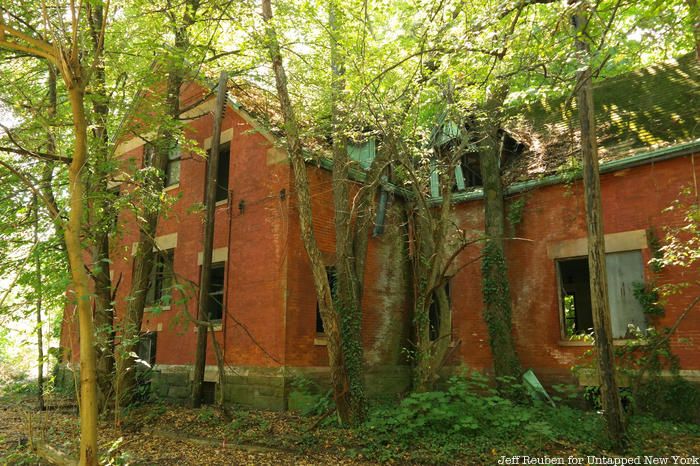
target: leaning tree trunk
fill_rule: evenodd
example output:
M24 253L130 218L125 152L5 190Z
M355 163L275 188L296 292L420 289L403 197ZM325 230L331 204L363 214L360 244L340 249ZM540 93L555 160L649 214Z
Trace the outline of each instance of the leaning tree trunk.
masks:
M270 0L262 0L262 12L266 27L267 45L275 76L277 92L284 118L288 149L293 171L294 188L296 192L302 240L309 258L316 294L319 300L319 309L327 336L327 348L329 357L330 373L336 407L341 424L350 424L354 418L348 376L344 363L341 335L338 316L334 309L332 297L324 264L313 232L310 188L299 133L299 129L289 96L286 73L283 66L280 48L275 29L271 22L272 18L272 9Z
M479 134L483 139L480 155L480 165L484 195L485 241L482 262L482 289L484 306L484 318L487 325L490 346L494 364L494 371L497 378L505 376L519 378L522 371L515 347L512 331L512 305L504 243L505 233L504 196L500 168L501 146L498 135L498 118L495 117L505 97L506 89L500 88L487 98L484 121Z
M130 298L121 326L120 348L117 352L117 403L128 404L132 402L136 383L135 360L131 355L135 353L139 339L151 272L155 259L153 240L156 234L161 205L158 203L142 213L143 221L139 226L139 239L134 257L134 265ZM169 151L174 145L174 135L171 127L172 121L176 121L180 114L180 91L183 81L184 67L183 60L189 45L187 30L194 22L199 3L198 0L186 0L185 5L185 12L180 23L174 25L174 59L167 74L166 95L166 118L170 119L159 128L154 157L152 166L160 173L165 173L167 169ZM151 187L150 192L161 192L164 185L164 177L158 177L149 180Z
M576 46L584 69L578 73L576 94L581 132L581 148L583 163L583 178L587 226L589 271L592 312L599 373L602 405L605 415L609 437L617 452L625 449L625 423L616 378L608 296L601 194L597 145L591 68L588 66L589 54L588 44L584 37L587 23L584 14L579 13L574 16L574 25L576 29Z

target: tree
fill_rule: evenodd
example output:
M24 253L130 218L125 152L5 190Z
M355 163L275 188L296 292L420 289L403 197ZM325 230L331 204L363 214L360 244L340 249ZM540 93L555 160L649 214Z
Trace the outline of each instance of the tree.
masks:
M608 432L614 448L619 451L624 449L626 443L625 424L616 377L608 296L605 251L604 231L602 221L602 208L596 134L595 112L593 104L593 87L588 55L589 51L587 25L587 5L582 3L572 19L576 32L576 44L582 69L578 74L577 91L576 95L581 133L581 150L583 161L583 177L586 217L588 233L588 257L591 297L591 303L599 374L601 386L601 401L605 415Z
M0 11L3 21L0 25L0 47L29 54L47 60L58 69L67 89L73 118L73 150L69 171L69 217L64 230L65 240L72 278L72 287L78 311L80 328L81 392L81 439L80 456L81 464L88 465L97 464L97 411L96 388L96 366L94 346L94 326L90 298L91 293L82 250L81 240L86 182L82 170L88 159L88 142L85 106L85 91L97 62L92 54L85 53L80 44L81 28L85 19L81 5L63 5L70 18L69 26L61 21L55 23L47 16L45 5L43 10L46 33L52 37L52 42L32 35L33 31L25 32L4 23L5 8ZM104 41L107 21L107 10L98 31L98 42Z

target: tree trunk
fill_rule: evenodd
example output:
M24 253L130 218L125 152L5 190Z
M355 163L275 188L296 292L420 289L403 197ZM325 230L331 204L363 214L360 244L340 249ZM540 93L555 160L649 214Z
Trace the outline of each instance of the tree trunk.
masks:
M441 200L440 208L433 208L425 197L414 208L416 212L413 216L413 241L415 245L415 254L412 262L414 289L414 306L413 321L416 340L416 350L413 380L414 390L420 392L431 391L439 377L439 371L448 352L452 337L451 316L451 308L446 292L444 275L446 266L445 243L451 215L452 189L455 165L459 159L459 153L455 154L452 150L443 151L436 147L436 154L442 167L439 177ZM439 322L436 338L431 340L430 308L435 305ZM425 190L421 189L420 184L414 183L414 192L415 196L424 196Z
M363 348L361 338L362 302L362 284L358 278L355 261L359 259L353 252L354 237L352 233L354 225L350 210L351 206L349 191L349 160L344 129L343 92L345 87L343 59L339 52L337 41L340 30L340 11L335 1L331 1L329 8L330 41L332 78L331 91L332 132L333 140L333 167L332 172L336 258L336 298L333 303L336 318L339 320L342 346L348 383L347 402L350 406L350 424L356 424L364 420L366 413L366 399L364 391L363 368ZM365 230L364 235L369 235Z
M38 369L37 372L37 379L38 391L37 396L38 410L42 412L45 408L44 397L44 362L43 339L42 298L42 278L41 257L39 249L39 205L37 196L35 194L33 200L35 213L34 232L35 276L36 312L36 321Z
M73 156L69 169L69 216L64 233L72 279L72 285L79 317L80 353L80 426L81 430L80 445L80 464L89 466L97 465L98 458L97 441L96 360L94 338L94 327L90 296L89 278L85 269L81 237L81 230L84 210L85 182L82 171L87 161L87 125L84 106L84 88L69 78L65 80L71 85L68 90L72 113L75 136Z
M266 27L267 45L275 76L277 92L283 115L289 155L293 170L294 188L296 192L302 239L309 258L317 296L319 301L319 309L328 339L327 344L331 379L338 416L342 424L350 424L353 420L352 406L348 376L345 368L342 350L342 340L337 315L335 311L324 263L314 235L312 221L311 200L308 177L296 120L289 96L286 73L283 66L280 48L275 29L271 22L272 18L272 9L270 0L262 0L262 12Z
M131 355L135 352L139 340L149 280L155 257L153 241L155 237L160 213L160 204L155 207L142 212L143 222L139 227L140 233L134 260L131 290L126 312L121 324L120 348L117 352L117 404L128 404L133 400L134 390L136 384L135 360ZM153 166L161 173L166 173L169 149L174 146L174 137L170 121L176 121L180 113L180 89L183 83L184 59L189 44L187 29L193 24L199 4L199 0L186 0L184 7L185 11L181 22L173 25L175 52L167 74L166 93L166 117L171 120L162 124L158 131ZM164 181L162 176L152 180L152 192L162 192Z
M512 305L504 244L505 234L504 196L500 169L501 143L498 136L499 120L496 116L507 94L506 88L501 87L487 97L484 120L480 126L479 137L483 138L480 154L480 169L483 182L484 200L485 235L486 244L483 251L482 268L482 288L484 307L484 317L489 334L489 341L494 363L495 377L520 377L522 372L512 333Z
M588 44L584 37L587 24L583 10L573 17L576 30L576 47L583 70L577 74L577 101L581 133L581 148L583 163L583 178L588 236L588 255L592 312L599 373L601 385L601 399L609 436L615 450L623 451L626 443L624 418L616 380L607 284L604 235L600 184L591 70L588 64L589 57Z
M109 236L116 213L113 208L113 200L108 188L108 178L111 168L107 123L109 116L108 96L106 90L106 78L103 62L103 47L99 39L99 29L103 22L103 5L99 2L92 8L89 22L94 54L98 61L94 71L90 93L93 111L92 132L95 143L95 153L92 176L88 183L89 208L88 212L91 236L92 261L91 276L94 284L95 300L95 319L97 362L97 379L100 411L105 409L114 387L113 373L114 369L114 311L112 303L112 288L110 272Z
M208 299L210 291L210 282L214 234L217 180L220 138L227 87L227 76L226 72L221 72L218 85L212 140L207 170L205 201L205 207L203 251L203 258L200 275L198 309L198 328L191 399L191 406L198 409L201 405L201 400L206 361L207 333L209 329L209 320Z

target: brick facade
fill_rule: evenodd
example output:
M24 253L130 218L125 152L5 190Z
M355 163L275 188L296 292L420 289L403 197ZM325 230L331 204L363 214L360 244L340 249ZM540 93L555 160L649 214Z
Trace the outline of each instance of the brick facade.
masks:
M327 355L323 340L316 334L316 299L306 252L301 241L290 168L283 151L275 146L275 138L255 125L250 116L229 106L222 126L223 142L230 138L229 200L216 207L215 261L225 260L225 316L216 336L224 350L226 363L238 374L254 373L256 377L283 378L261 392L277 401L263 404L284 409L289 386L285 380L299 373L322 378L326 375ZM524 368L532 367L541 378L552 381L570 378L570 368L586 348L562 340L559 295L554 259L547 252L563 241L586 238L581 182L537 188L515 197L525 201L522 219L512 233L520 239L506 242L512 291L515 340ZM407 388L408 372L402 349L408 345L410 326L410 282L402 200L397 197L390 199L385 233L369 242L363 306L363 337L371 384L397 390ZM661 212L676 198L681 187L691 184L700 174L691 155L609 173L602 177L605 234L652 229L661 237L665 226L680 223L679 212ZM174 250L174 270L182 283L198 283L203 227L201 210L192 209L203 202L206 161L198 155L183 153L179 184L166 190L175 200L171 210L159 223L157 237L167 237ZM454 340L462 341L451 362L487 371L492 367L487 332L483 322L478 245L460 254L450 286L454 317ZM157 332L156 369L161 368L160 380L188 377L186 367L193 363L196 333L183 311L197 315L196 295L191 288L189 294L174 296L172 307L159 313L145 312L143 330ZM309 166L316 238L329 266L333 263L334 239L330 173L319 167ZM123 310L131 284L132 248L137 239L133 216L127 212L119 217L120 233L113 240L113 278L120 283L116 295L117 317ZM697 348L700 341L700 318L696 312L688 317L672 341L686 374L700 374ZM454 209L458 224L476 238L483 232L483 207L480 199L457 204ZM211 137L212 119L210 112L187 123L186 136L206 150ZM697 271L665 270L656 276L645 266L645 277L660 283L700 278ZM140 167L144 149L143 141L134 140L123 143L118 150L123 160L131 159ZM62 336L62 347L73 347L72 358L77 361L77 336L71 324L72 309L67 309ZM672 297L660 325L671 325L691 297ZM183 106L202 96L202 88L191 84L183 90ZM232 392L247 393L243 377L237 376ZM647 244L641 250L645 263L652 257ZM207 365L216 364L210 343ZM231 399L249 402L249 397L231 395ZM182 380L174 385L183 393ZM169 390L160 388L160 394L167 397ZM208 371L207 380L216 380Z

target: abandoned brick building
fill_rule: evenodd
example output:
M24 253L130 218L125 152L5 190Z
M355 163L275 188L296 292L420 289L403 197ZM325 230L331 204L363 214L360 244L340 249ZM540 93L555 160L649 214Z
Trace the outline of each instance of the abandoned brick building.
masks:
M247 107L245 101L230 98L221 133L219 184L211 284L210 310L229 370L225 391L227 400L276 409L288 408L293 376L322 377L327 373L327 355L307 256L303 246L287 156L263 117L265 109ZM623 342L630 323L643 329L648 323L633 293L634 282L668 283L700 279L698 270L652 270L647 262L654 256L655 237L663 237L665 227L681 223L681 213L665 210L686 186L697 200L700 168L699 70L698 62L688 57L601 82L595 90L601 165L602 196L613 331L616 342ZM562 103L532 105L507 132L522 147L502 163L508 205L521 204L519 218L511 226L515 240L506 242L513 303L514 336L521 363L546 381L574 381L570 369L591 344L570 337L591 326L582 187L572 155L576 154L575 114ZM152 386L159 396L175 401L187 398L196 341L195 326L181 314L184 306L196 315L197 299L159 300L173 281L163 265L167 260L183 282L198 283L202 258L202 212L191 207L203 203L206 166L204 158L179 151L170 161L166 193L176 199L169 213L160 220L156 241L159 252L148 299L160 312L146 312L143 324L145 357L155 363ZM368 252L362 326L367 370L367 391L372 394L402 391L410 386L410 371L402 350L410 339L409 249L406 243L400 198L389 196L383 233L371 239ZM449 291L453 312L453 340L459 343L448 364L488 371L493 366L484 322L477 248L464 250L450 270ZM483 206L477 164L466 156L457 176L454 216L459 226L476 237L483 233ZM328 266L333 266L334 239L330 173L322 166L309 164L315 235ZM700 313L690 313L672 338L672 348L679 358L683 376L700 381ZM131 254L138 234L127 226L114 243L113 274L121 280L116 296L117 316L124 306L131 280ZM213 98L191 110L185 134L206 151L211 145ZM149 153L145 140L135 137L118 145L117 155L141 165ZM689 292L671 297L659 325L671 325L693 296ZM181 90L183 107L201 98L204 89L192 83ZM62 346L77 346L69 319L64 320ZM218 377L210 344L205 380L214 384ZM364 160L373 156L376 145L371 141L353 151ZM134 225L127 212L120 217L121 225Z

